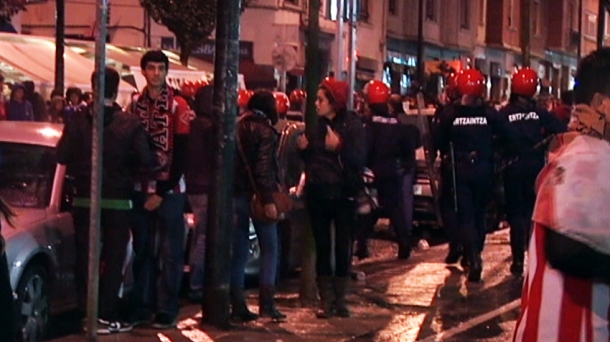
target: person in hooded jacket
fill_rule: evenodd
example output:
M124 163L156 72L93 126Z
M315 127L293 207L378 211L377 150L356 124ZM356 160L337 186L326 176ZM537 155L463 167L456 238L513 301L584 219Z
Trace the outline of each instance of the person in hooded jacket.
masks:
M25 87L20 83L15 83L13 86L10 100L8 104L7 116L9 121L34 121L34 114L32 105L26 98Z
M522 275L524 263L524 253L529 240L532 215L536 198L535 187L536 178L543 167L545 159L544 150L541 146L534 148L534 146L542 142L546 135L565 133L568 127L547 110L538 107L533 99L539 83L537 73L528 67L519 70L512 76L510 101L499 113L520 133L519 138L524 145L531 149L520 155L518 160L504 169L504 179L507 219L510 226L510 234L512 258L511 273L518 276Z
M194 106L196 117L190 124L190 131L188 140L187 157L189 161L186 165L185 176L186 192L195 220L195 230L192 237L189 258L189 263L191 268L189 290L189 298L193 301L199 301L203 299L207 220L208 206L208 195L210 190L212 175L211 167L213 158L213 124L212 120L213 102L213 85L207 85L198 89L195 95Z
M33 81L25 81L23 83L25 90L26 95L26 99L32 104L34 117L35 121L40 122L45 122L49 121L46 105L44 100L40 93L35 90L35 85Z
M140 173L151 173L158 164L156 156L151 147L149 138L137 117L123 112L120 106L115 103L120 79L119 73L111 67L106 67L105 74L104 105L103 122L104 126L102 171L101 230L102 249L100 259L100 280L98 334L110 334L130 331L133 325L123 322L120 318L118 293L122 283L123 273L123 266L130 237L130 211L133 206L131 198L136 175ZM80 309L85 311L86 306L88 263L90 199L92 165L91 161L93 120L91 107L82 107L66 124L57 146L58 164L66 165L68 174L73 176L76 190L73 217L75 229L76 280ZM96 72L92 76L92 86L95 90Z
M305 188L307 209L309 213L315 242L317 258L316 263L317 284L321 300L321 311L316 315L320 318L328 318L336 315L344 317L351 316L345 301L352 256L353 230L355 226L356 215L354 199L362 188L362 173L366 160L366 135L362 121L355 113L347 110L349 87L347 83L330 78L326 78L319 87L316 100L316 108L318 119L315 136L310 138L302 134L296 141L305 165L306 183ZM335 261L331 261L331 228L334 222L335 233ZM334 273L332 267L333 263L335 267Z
M250 321L259 317L255 314L249 311L246 304L244 294L245 267L248 259L249 249L249 223L251 218L259 241L261 252L261 265L259 275L259 316L280 320L287 318L275 306L274 300L279 258L279 236L277 228L278 212L273 199L273 193L279 190L277 155L279 136L273 126L277 124L278 118L276 103L273 93L266 91L256 91L249 100L246 111L240 116L237 125L237 159L235 169L235 188L234 199L235 227L233 239L233 248L230 290L231 316L236 321ZM269 223L261 222L252 216L251 209L252 196L256 193L263 203L266 217L275 222ZM249 174L252 175L254 186L251 182Z

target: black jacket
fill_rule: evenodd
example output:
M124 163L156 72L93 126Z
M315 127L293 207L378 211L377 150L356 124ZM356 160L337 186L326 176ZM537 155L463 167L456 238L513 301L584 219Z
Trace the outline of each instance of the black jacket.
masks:
M523 147L517 130L508 124L506 118L501 116L495 109L482 104L467 106L458 104L446 107L440 115L438 125L434 133L434 151L440 151L442 155L448 155L450 143L453 143L455 157L457 162L468 159L475 155L477 160L485 162L492 162L494 151L494 136L500 136L503 144L510 153L514 153Z
M151 172L158 163L149 143L149 139L136 116L122 112L120 106L116 105L112 107L106 107L104 114L104 125L102 170L102 199L129 199L133 191L135 175L144 172ZM92 117L87 106L74 115L72 120L67 122L57 147L58 151L58 163L67 166L68 173L75 178L76 197L90 197L91 169L92 127Z
M417 129L412 130L412 125L407 126L402 124L395 118L380 116L373 116L371 121L366 127L368 151L367 165L374 173L376 178L397 178L399 170L406 170L410 172L415 169L415 150L422 145L417 143L421 140L417 135Z
M511 99L509 104L500 110L501 116L513 127L518 131L520 142L529 149L522 152L519 163L531 161L542 165L544 161L544 148L540 147L535 150L532 148L543 140L547 134L557 134L567 132L567 126L552 114L545 110L537 107L535 102L528 99L521 98Z
M318 123L315 139L309 142L308 148L300 152L305 164L305 169L307 181L307 187L323 189L327 196L334 198L348 197L353 196L357 192L362 171L366 161L366 133L361 119L352 112L341 112L332 120L320 117ZM327 132L327 125L339 135L341 143L339 151L330 151L325 148L325 139Z
M268 204L273 203L273 199L272 194L279 189L277 156L278 140L278 134L273 127L271 123L263 113L259 112L247 112L240 117L237 124L238 143L237 158L235 172L235 193L238 195L252 195L256 192L252 187L245 164L244 163L240 147L245 155L246 160L255 182L257 194L261 196L262 204Z
M211 119L207 117L196 117L190 124L190 132L188 140L187 158L187 162L185 174L186 188L186 192L190 194L207 194L210 189L212 173L211 169L213 154L213 125Z

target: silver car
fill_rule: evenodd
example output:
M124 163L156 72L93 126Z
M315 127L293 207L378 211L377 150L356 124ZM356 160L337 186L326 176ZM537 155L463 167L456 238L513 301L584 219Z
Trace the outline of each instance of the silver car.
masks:
M16 211L15 227L11 228L6 222L2 222L2 233L6 240L11 283L16 295L18 313L21 319L24 341L39 341L43 339L50 315L75 308L77 304L76 291L74 279L74 228L68 205L70 201L69 182L65 178L65 167L56 165L55 147L61 135L63 126L53 124L0 121L0 196Z

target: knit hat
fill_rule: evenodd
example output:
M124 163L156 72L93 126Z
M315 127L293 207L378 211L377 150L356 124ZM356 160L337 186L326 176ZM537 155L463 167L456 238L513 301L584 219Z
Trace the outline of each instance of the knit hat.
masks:
M335 110L337 112L344 110L347 108L348 99L349 95L349 86L347 82L342 81L338 81L334 79L330 78L326 78L319 87L327 90L331 95L332 98L328 99L332 103Z

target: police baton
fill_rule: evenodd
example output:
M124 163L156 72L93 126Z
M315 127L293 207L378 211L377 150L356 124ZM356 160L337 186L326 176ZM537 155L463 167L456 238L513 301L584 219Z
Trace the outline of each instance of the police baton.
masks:
M452 180L453 192L454 212L457 213L458 211L458 207L457 190L456 169L455 156L454 151L453 142L449 143L450 152L451 166Z
M524 153L517 156L511 159L510 159L504 163L498 168L497 173L501 173L502 172L512 165L517 162L526 154L540 149L548 145L552 139L556 137L556 136L557 135L553 134L537 143L529 150Z

